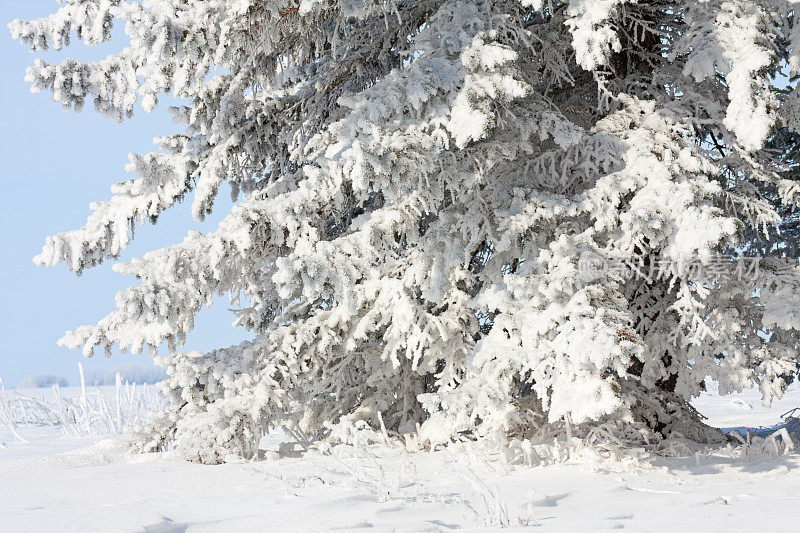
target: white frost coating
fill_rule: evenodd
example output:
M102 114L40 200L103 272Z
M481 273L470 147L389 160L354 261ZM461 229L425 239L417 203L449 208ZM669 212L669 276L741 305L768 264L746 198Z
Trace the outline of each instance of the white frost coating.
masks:
M598 67L606 65L611 52L619 52L621 48L619 37L610 23L610 19L614 11L629 0L570 0L567 12L569 17L566 22L571 31L573 47L576 53L578 64L587 70L593 70Z
M453 136L457 147L462 148L470 142L483 138L490 128L494 115L485 105L474 105L477 103L495 100L503 101L521 97L528 93L525 85L511 76L496 72L500 66L504 66L517 58L516 52L506 46L485 43L482 37L476 37L461 55L461 62L470 73L465 76L463 87L455 100L447 128Z
M132 225L155 217L181 199L188 189L192 164L187 158L169 157L153 153L144 157L130 153L130 163L126 169L140 177L112 186L111 191L114 195L109 201L92 203L90 207L93 212L80 230L59 234L48 238L41 254L34 259L37 264L51 266L63 261L72 270L79 272L88 266L99 264L106 257L114 258L129 245L132 235Z
M728 104L723 125L734 134L741 145L749 151L761 148L777 117L773 111L776 104L763 70L771 65L775 59L773 48L766 36L775 31L769 11L756 3L742 0L731 0L717 3L716 17L708 18L708 8L700 4L689 6L687 10L688 31L677 44L674 53L681 52L687 53L688 59L683 70L683 75L693 77L698 82L721 73L725 76L728 95Z
M298 11L301 16L306 15L312 11L317 5L322 3L322 0L302 0L299 7Z
M519 0L521 4L525 7L532 7L536 11L541 11L545 4L545 0Z
M765 44L761 45L765 14L762 8L750 2L740 1L733 1L724 3L717 19L717 33L719 44L724 49L723 57L733 65L726 77L729 89L729 103L724 125L735 134L745 149L754 150L761 147L775 119L774 115L768 111L769 100L760 92L766 89L766 85L757 74L772 62L774 56Z
M133 237L134 224L150 222L192 192L192 215L202 220L225 181L232 187L237 203L212 233L190 232L183 241L113 268L139 281L116 296L116 309L97 323L68 332L60 342L91 357L97 348L156 352L169 377L162 385L170 404L142 434L140 450L179 446L190 459L215 464L234 454L254 458L260 434L277 424L318 439L338 420L354 420L428 446L460 438L522 438L544 425L569 423L582 432L599 427L625 442L642 444L677 434L704 442L718 439L687 407L710 376L725 393L756 385L767 402L780 395L797 362L799 274L785 251L796 225L788 214L800 195L791 155L798 142L781 130L773 135L774 117L791 118L797 97L773 86L782 62L791 61L792 3L692 2L473 0L369 1L67 0L52 18L11 23L12 33L35 50L62 46L78 32L88 45L108 39L111 22L124 25L130 46L99 62L35 63L28 75L33 87L78 110L89 97L99 112L124 120L139 102L148 111L169 91L184 103L172 111L185 131L158 139L159 152L130 158L134 179L112 187L111 199L94 204L84 228L50 237L37 263L63 263L77 272L119 256ZM179 353L199 311L219 296L229 296L237 325L252 333L252 341L207 352ZM756 277L719 277L699 282L685 266L687 261L718 269L719 254L758 246L774 254ZM640 274L630 277L604 262L633 262Z

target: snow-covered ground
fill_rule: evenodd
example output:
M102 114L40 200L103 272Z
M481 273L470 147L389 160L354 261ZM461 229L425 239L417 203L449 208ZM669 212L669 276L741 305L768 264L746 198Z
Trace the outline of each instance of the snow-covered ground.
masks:
M716 385L712 383L708 390L692 402L699 411L709 419L705 421L713 426L723 428L773 426L781 421L781 415L793 408L800 407L800 384L796 383L792 384L785 395L780 399L774 400L769 408L762 406L761 393L756 389L747 390L738 394L720 397L717 393Z
M763 529L797 530L800 502L800 454L765 454L735 458L723 452L679 458L646 458L639 461L600 460L581 453L566 463L542 467L508 467L494 457L468 449L413 454L382 448L336 447L331 455L311 454L253 462L206 466L185 462L174 454L128 455L123 440L89 436L65 438L58 427L20 426L17 430L29 443L19 442L0 424L0 490L0 531L325 531L411 531L490 530L505 524L519 528L538 526L547 531L599 531L624 528L635 531L719 531ZM712 424L722 427L772 425L791 407L800 407L800 387L793 385L784 398L769 409L763 408L755 391L724 398L708 392L694 403Z

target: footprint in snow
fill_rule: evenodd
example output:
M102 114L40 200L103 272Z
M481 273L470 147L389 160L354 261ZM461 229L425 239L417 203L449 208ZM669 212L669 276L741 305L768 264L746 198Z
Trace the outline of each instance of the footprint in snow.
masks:
M732 405L737 407L742 410L749 411L753 409L752 405L744 400L740 399L741 398L736 398L731 400Z
M556 495L551 496L547 495L541 498L535 499L530 502L532 506L545 507L556 507L559 501L567 497L568 493Z

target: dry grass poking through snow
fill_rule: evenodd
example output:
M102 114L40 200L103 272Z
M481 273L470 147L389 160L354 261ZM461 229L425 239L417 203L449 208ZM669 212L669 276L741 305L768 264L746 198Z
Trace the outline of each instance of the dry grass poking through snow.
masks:
M26 439L20 431L20 427L39 426L59 427L65 436L123 436L127 427L141 424L146 421L149 412L163 404L163 398L152 386L123 383L118 373L116 386L108 387L87 386L82 365L79 364L81 383L78 393L65 394L58 385L39 391L25 391L7 390L0 379L0 427L5 427L15 440L26 443ZM6 446L0 440L0 447Z

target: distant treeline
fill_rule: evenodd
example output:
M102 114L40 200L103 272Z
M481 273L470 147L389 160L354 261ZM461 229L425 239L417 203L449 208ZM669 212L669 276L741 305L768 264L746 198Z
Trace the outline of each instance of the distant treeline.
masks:
M86 369L86 380L87 384L102 386L107 385L115 385L117 373L121 374L122 382L126 382L144 384L153 384L166 378L163 369L155 367L143 367L135 365L126 365L118 367Z
M57 384L62 387L68 386L68 380L64 377L52 375L36 375L26 378L17 384L17 388L38 388L49 387Z
M154 367L143 367L135 365L125 365L117 367L101 368L85 368L85 379L87 385L103 386L116 384L116 374L120 374L123 382L142 384L152 384L165 379L166 375L162 369ZM79 386L80 378L76 376L72 381L62 376L44 374L31 376L18 383L17 388L39 388L50 387L57 384L61 387L65 387L71 384Z

